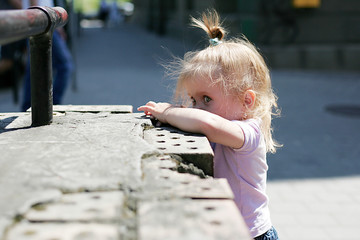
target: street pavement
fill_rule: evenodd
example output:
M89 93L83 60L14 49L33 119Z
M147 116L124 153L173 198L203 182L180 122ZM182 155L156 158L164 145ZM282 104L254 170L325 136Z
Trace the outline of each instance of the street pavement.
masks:
M360 239L357 233L360 226L360 143L360 72L343 72L307 70L278 70L271 70L274 88L279 98L279 104L282 110L282 116L274 120L274 134L276 139L284 145L277 153L268 156L269 172L268 191L273 222L282 240L313 239L323 240ZM98 28L82 29L80 34L76 39L74 47L74 56L76 63L76 76L69 87L64 100L64 104L82 105L86 104L97 105L133 105L135 109L149 100L158 101L171 101L172 90L176 82L164 74L163 63L168 63L175 56L182 57L187 50L203 46L200 38L195 47L184 39L176 39L161 37L131 25L122 24L113 28L102 29ZM19 112L20 106L13 103L11 91L0 89L0 112Z

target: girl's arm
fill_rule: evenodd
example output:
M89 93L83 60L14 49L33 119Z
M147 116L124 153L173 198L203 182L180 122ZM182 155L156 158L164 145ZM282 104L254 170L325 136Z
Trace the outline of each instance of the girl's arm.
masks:
M151 115L158 119L161 123L167 123L184 131L204 134L210 141L234 148L242 148L244 141L244 134L240 126L215 114L203 110L191 108L176 107L168 103L161 103L149 102L145 105L138 108L139 111L144 111L146 115Z

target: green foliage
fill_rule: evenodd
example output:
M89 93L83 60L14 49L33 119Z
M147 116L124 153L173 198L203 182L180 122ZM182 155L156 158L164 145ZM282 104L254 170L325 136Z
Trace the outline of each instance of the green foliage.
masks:
M76 12L81 12L85 14L94 13L98 11L99 9L101 0L73 0L74 8ZM131 0L106 0L107 3L111 3L115 1L116 1L119 6L125 2L131 2Z

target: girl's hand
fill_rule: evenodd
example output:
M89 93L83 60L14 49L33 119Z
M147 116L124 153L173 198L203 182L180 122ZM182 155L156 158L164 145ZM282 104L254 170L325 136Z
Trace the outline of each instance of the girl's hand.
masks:
M139 107L137 111L144 111L144 113L158 119L161 122L165 124L169 124L184 131L204 134L210 141L234 148L241 148L244 142L244 135L243 131L239 125L218 115L200 109L192 108L187 108L174 106L168 103L157 103L150 101L144 106Z
M166 119L166 113L169 109L173 107L171 104L167 103L156 103L152 101L149 101L146 105L142 106L141 106L136 110L140 111L144 111L145 114L148 115L152 116L159 120L160 122L165 123L165 124L169 122Z

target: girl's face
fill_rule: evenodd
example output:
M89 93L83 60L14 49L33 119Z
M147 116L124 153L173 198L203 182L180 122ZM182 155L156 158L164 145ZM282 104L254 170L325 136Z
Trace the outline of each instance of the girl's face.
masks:
M222 88L219 84L211 84L209 79L203 78L197 79L190 79L184 83L185 88L191 100L193 108L201 109L215 114L229 120L242 120L244 113L244 106L241 101L239 96L234 96L229 94L225 94Z

